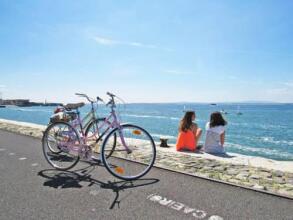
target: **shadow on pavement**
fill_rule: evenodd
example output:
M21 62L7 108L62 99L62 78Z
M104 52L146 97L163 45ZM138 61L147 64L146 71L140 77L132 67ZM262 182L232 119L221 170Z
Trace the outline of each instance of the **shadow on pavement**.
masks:
M88 186L90 187L94 185L98 186L102 189L110 189L116 194L114 200L110 206L110 209L112 209L117 205L119 209L120 202L127 197L128 197L131 192L129 192L127 196L119 199L120 191L123 191L127 189L133 189L131 188L141 187L157 183L160 179L148 178L142 178L137 180L129 181L111 181L103 182L99 180L92 178L91 172L95 169L95 165L90 165L82 169L71 171L62 171L54 169L49 169L43 170L38 172L38 175L46 179L43 185L49 187L65 189L66 188L82 188L81 183L89 183Z

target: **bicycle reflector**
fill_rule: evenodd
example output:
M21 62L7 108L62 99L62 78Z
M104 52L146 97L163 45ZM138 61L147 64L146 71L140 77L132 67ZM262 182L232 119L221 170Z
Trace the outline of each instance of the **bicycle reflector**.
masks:
M133 130L133 132L132 133L136 135L141 135L141 131L137 130Z
M117 173L122 174L124 173L124 169L121 167L116 167L115 170Z

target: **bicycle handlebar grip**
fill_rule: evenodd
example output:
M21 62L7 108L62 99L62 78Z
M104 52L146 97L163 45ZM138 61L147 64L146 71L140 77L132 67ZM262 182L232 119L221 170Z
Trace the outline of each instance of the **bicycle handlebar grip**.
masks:
M85 94L79 93L75 93L75 95L80 96L87 96Z
M103 99L102 99L98 96L97 96L97 100L100 101L104 102L103 101Z
M114 97L115 97L115 95L109 92L107 92L107 95Z

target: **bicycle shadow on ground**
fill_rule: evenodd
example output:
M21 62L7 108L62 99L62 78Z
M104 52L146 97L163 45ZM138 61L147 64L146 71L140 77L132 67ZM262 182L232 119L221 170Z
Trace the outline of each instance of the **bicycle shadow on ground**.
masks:
M100 189L107 189L111 190L116 194L114 199L109 208L109 209L113 209L117 205L120 209L120 202L126 198L131 194L131 190L127 195L120 199L120 192L125 190L154 184L159 182L159 179L151 178L142 178L137 180L129 181L110 181L104 182L93 178L91 174L92 171L95 170L95 165L90 165L79 170L69 171L62 171L54 169L49 169L43 170L38 172L38 175L46 179L43 185L48 187L52 187L56 189L77 188L81 188L84 186L80 183L88 183L88 187L91 187L95 185L100 187Z

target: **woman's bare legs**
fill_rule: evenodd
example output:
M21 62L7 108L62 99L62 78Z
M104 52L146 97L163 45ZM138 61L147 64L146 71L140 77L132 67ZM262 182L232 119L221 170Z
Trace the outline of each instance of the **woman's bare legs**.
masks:
M195 129L194 130L195 144L196 148L197 146L197 145L202 133L202 129L198 128L197 128Z
M194 123L192 127L192 129L195 139L195 146L197 149L197 145L202 133L202 129L197 126L198 125Z

